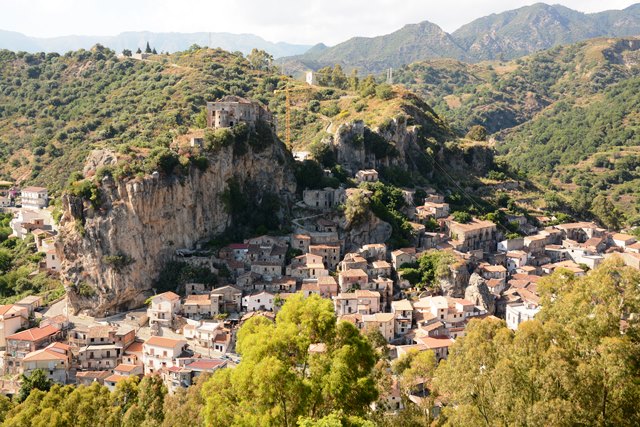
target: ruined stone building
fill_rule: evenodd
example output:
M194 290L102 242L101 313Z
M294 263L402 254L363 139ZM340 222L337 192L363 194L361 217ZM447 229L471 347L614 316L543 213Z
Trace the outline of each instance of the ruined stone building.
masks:
M236 96L228 95L217 101L207 103L207 121L208 127L217 128L228 128L243 122L251 126L255 124L257 120L262 120L268 123L272 123L273 119L270 111L258 101L250 100Z

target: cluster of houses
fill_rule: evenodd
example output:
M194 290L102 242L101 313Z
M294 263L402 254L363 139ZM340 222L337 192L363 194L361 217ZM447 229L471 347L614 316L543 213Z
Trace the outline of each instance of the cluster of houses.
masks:
M12 231L11 237L15 237L23 240L32 235L38 252L45 254L39 265L39 271L57 274L60 270L60 261L55 251L54 242L57 231L50 211L46 209L49 204L48 190L43 187L30 186L17 190L14 186L6 193L10 203L2 209L13 213L13 217L9 224Z
M474 218L464 223L456 221L443 197L434 193L428 195L420 206L406 203L415 233L413 245L391 251L384 243L370 243L348 248L339 226L336 207L357 192L370 196L366 189L305 190L302 203L305 209L316 213L296 222L297 230L286 236L261 236L225 246L214 256L187 255L183 261L202 265L204 257L213 270L227 269L222 285L213 288L202 283L187 283L181 293L163 292L151 298L146 312L136 317L134 323L74 325L62 316L43 319L37 327L28 328L41 302L37 297L29 297L15 304L0 307L0 347L4 350L1 369L8 374L27 373L42 368L56 382L84 384L97 381L111 388L130 375L160 374L171 392L190 385L198 375L233 365L236 329L247 319L257 315L272 319L287 298L294 293L315 294L332 301L338 320L351 322L363 332L377 331L388 343L394 358L412 351L433 351L438 360L446 359L451 345L465 334L465 327L471 319L495 316L505 319L508 327L516 329L520 323L533 318L541 308L537 285L541 278L561 267L580 276L613 254L622 257L628 265L640 268L640 243L633 236L609 232L590 222L543 226L550 218L538 217L539 229L517 217L513 218L528 235L508 240L493 222ZM414 264L429 250L449 251L457 261L451 268L453 281L458 274L467 279L472 272L478 275L491 302L451 291L435 293L415 289L404 277L404 267ZM52 236L36 218L23 222L33 210L20 209L13 220L34 235L39 246L45 248ZM394 388L386 397L390 406L400 408L402 404ZM362 182L378 178L369 169L359 175ZM439 231L427 232L425 225L436 221ZM321 344L309 351L323 351ZM408 193L407 201L413 200L413 193Z
M526 216L504 213L511 224L517 224L523 237L505 239L507 233L492 221L475 218L463 222L455 219L443 196L430 190L417 207L415 190L403 190L413 242L406 247L392 250L380 241L355 245L345 237L339 208L351 197L371 197L372 192L362 188L305 189L297 206L304 214L294 221L295 232L284 236L260 236L224 246L217 254L200 255L181 248L175 252L186 263L209 266L222 280L215 288L202 283L186 283L183 289L160 293L150 298L146 312L128 315L123 322L95 322L91 324L72 324L65 315L41 318L38 326L33 327L42 300L32 296L10 305L0 306L0 362L4 374L27 374L41 368L54 382L86 384L98 381L111 389L129 376L161 375L170 392L191 385L198 375L234 365L235 332L242 323L255 315L272 319L288 297L298 292L331 300L338 320L350 322L365 333L378 332L388 344L392 357L401 357L411 351L432 351L438 361L446 359L455 340L463 336L470 320L493 316L503 318L511 329L536 316L541 307L537 286L541 278L560 268L581 276L610 256L620 256L627 265L640 269L640 242L629 234L611 233L590 222L549 225L553 218L537 217L534 225ZM28 187L20 191L21 208L15 208L11 227L15 237L23 239L32 234L38 249L46 254L41 269L56 273L61 268L53 249L55 230L42 209L49 203L46 188ZM415 265L423 254L433 250L449 252L455 261L448 281L462 281L461 286L442 287L442 292L416 289L405 276L407 266ZM206 106L209 127L230 127L242 122L252 125L259 119L272 124L273 116L256 102L232 96ZM359 184L379 181L376 169L361 169L351 175ZM402 409L396 381L384 398L391 409ZM16 207L17 191L12 190L0 202ZM474 275L474 287L481 296L464 292ZM321 342L310 347L309 352L327 351Z

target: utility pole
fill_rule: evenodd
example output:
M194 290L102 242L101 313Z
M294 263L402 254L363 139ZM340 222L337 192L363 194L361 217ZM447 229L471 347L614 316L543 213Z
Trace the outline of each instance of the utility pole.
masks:
M387 75L386 82L391 85L393 84L393 69L391 68L390 67L387 71Z

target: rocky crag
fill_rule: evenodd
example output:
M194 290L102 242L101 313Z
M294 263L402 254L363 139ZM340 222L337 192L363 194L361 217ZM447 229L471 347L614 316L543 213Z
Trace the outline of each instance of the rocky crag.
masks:
M279 194L284 206L291 202L295 189L295 181L292 171L292 159L282 143L278 142L257 153L250 149L243 155L234 155L232 147L223 147L214 155L208 155L209 165L204 171L192 166L183 176L167 176L157 173L141 178L119 181L107 176L100 183L101 200L98 208L82 198L65 195L63 201L64 209L57 249L62 262L62 276L66 282L69 300L75 311L91 310L92 315L105 315L141 306L152 291L152 287L164 265L174 256L176 249L192 248L225 230L231 219L220 197L232 179L242 186L249 184L260 191Z

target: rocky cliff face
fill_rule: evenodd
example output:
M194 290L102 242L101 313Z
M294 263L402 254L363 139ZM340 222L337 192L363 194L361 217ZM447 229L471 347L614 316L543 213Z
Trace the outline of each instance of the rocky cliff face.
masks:
M334 134L322 141L333 149L337 162L353 173L361 169L373 168L379 170L396 166L407 171L416 172L428 179L432 179L434 175L443 173L434 165L434 161L451 172L458 172L466 175L470 171L479 175L485 175L491 168L493 164L494 151L490 144L481 143L475 144L467 143L463 144L455 143L456 137L431 107L415 96L407 94L398 117L388 119L376 128L370 128L361 121L348 122L339 126Z
M469 273L467 265L465 262L460 261L453 264L449 267L450 273L448 276L439 278L439 285L443 295L453 297L463 297L465 293L465 289L469 282Z
M385 243L391 236L392 232L392 228L390 224L381 220L371 213L369 219L356 226L347 226L344 234L345 244L345 249L348 253L354 251L366 244L381 243ZM342 224L346 223L342 220Z
M141 306L150 293L151 287L165 264L179 248L194 248L199 241L205 240L225 230L230 220L219 195L227 188L227 181L233 178L241 184L251 183L262 191L280 194L284 200L290 201L296 188L291 166L292 159L279 141L257 154L250 150L242 156L234 156L232 147L223 148L216 154L209 157L209 167L203 171L192 167L184 177L164 177L156 173L141 179L118 182L109 177L104 178L101 184L102 201L98 209L93 208L86 200L68 196L64 196L64 212L57 249L62 262L62 276L66 282L70 303L76 311L86 310L98 316Z
M470 278L469 285L465 290L464 295L465 299L485 309L490 314L495 314L495 300L493 296L490 292L485 279L476 273L473 273Z

